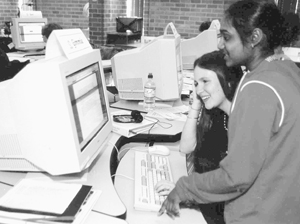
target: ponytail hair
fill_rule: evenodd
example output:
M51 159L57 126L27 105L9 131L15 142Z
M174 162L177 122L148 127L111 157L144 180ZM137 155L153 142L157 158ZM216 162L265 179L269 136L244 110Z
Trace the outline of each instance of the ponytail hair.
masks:
M284 13L283 16L284 21L283 24L283 28L284 30L282 34L281 45L283 47L287 47L294 43L294 42L298 41L300 33L300 20L299 15L291 12L288 13Z

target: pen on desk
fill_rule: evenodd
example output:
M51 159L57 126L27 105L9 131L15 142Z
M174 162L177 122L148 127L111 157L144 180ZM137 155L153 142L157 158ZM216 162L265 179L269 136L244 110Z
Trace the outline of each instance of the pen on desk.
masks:
M67 223L72 223L75 219L75 217L73 216L61 216L59 217L54 217L38 218L30 218L25 220L28 221L32 222L47 223L51 223L55 222L56 224L60 222Z
M41 56L45 56L45 54L30 54L28 55L24 55L24 57L28 57Z

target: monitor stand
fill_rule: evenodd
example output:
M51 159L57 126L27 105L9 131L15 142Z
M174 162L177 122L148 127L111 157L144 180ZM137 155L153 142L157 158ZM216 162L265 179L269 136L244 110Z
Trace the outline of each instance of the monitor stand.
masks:
M14 49L18 52L29 53L34 53L45 52L45 46L44 48L32 49L16 49L18 48Z
M17 52L14 53L17 53L23 55L23 57L39 56L44 56L45 54L45 48L41 48L43 49L36 49L24 50L16 49Z
M143 101L129 100L124 100L120 99L119 101L110 105L110 107L115 108L126 110L137 110L141 112L147 113L149 111L146 111L143 107ZM155 104L156 105L155 109L171 108L172 107L184 105L183 104L181 100L182 99L178 99L174 101L156 101Z
M17 49L17 48L14 50L21 52L28 53L32 53L36 52L34 53L38 52L45 51L45 46L44 48L32 49Z

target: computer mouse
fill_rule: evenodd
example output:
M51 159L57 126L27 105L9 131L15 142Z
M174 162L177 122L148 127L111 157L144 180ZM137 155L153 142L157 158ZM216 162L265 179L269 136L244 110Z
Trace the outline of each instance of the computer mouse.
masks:
M150 147L148 147L148 151L150 154L154 154L166 156L170 154L170 151L168 147L161 145L154 145Z

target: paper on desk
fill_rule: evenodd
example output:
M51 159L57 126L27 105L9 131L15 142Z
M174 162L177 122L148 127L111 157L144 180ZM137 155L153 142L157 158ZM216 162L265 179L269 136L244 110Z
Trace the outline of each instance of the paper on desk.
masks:
M11 61L16 60L22 62L24 62L30 60L29 58L19 57L9 57L10 62Z
M17 58L23 57L25 57L23 56L27 53L25 52L11 52L7 53L7 55L9 58L14 57L19 57Z
M0 206L11 208L19 209L30 210L41 212L46 212L58 214L62 214L66 209L74 198L81 188L82 184L69 184L50 181L42 181L27 179L23 179L4 195L0 200Z
M157 109L157 111L169 113L179 114L180 113L187 113L189 111L189 107L185 105L180 105L182 106L176 106L169 108Z
M53 176L47 173L35 172L29 172L27 173L25 178L28 179L32 179L42 181L57 181L67 183L84 183L87 181L88 169L87 169L85 170L84 170L79 173L70 174L55 176Z
M185 105L180 105L182 106L172 107L170 108L156 109L147 113L147 116L159 118L164 118L170 120L174 120L185 121L186 119L186 115L183 114L186 113L189 111L189 107Z
M194 71L192 70L183 70L182 75L183 73L183 77L189 78L193 78L194 76Z
M18 213L12 212L0 211L0 223L11 224L26 224L47 223L53 223L57 224L61 223L65 223L67 222L49 221L47 220L53 218L53 216L49 216L41 215L26 213ZM75 220L71 223L74 224L79 224L84 223L85 220L88 216L91 210L99 198L102 192L101 190L92 190L93 193L92 193L88 199L86 199L86 202L82 204L80 209L76 215ZM31 219L33 220L31 221L27 221Z
M44 219L49 218L54 216L49 216L41 215L26 213L18 213L12 212L0 211L0 223L11 224L9 223L15 224L19 223L21 224L25 223L24 224L32 223L30 222L25 221L27 219ZM22 221L23 219L24 221Z

